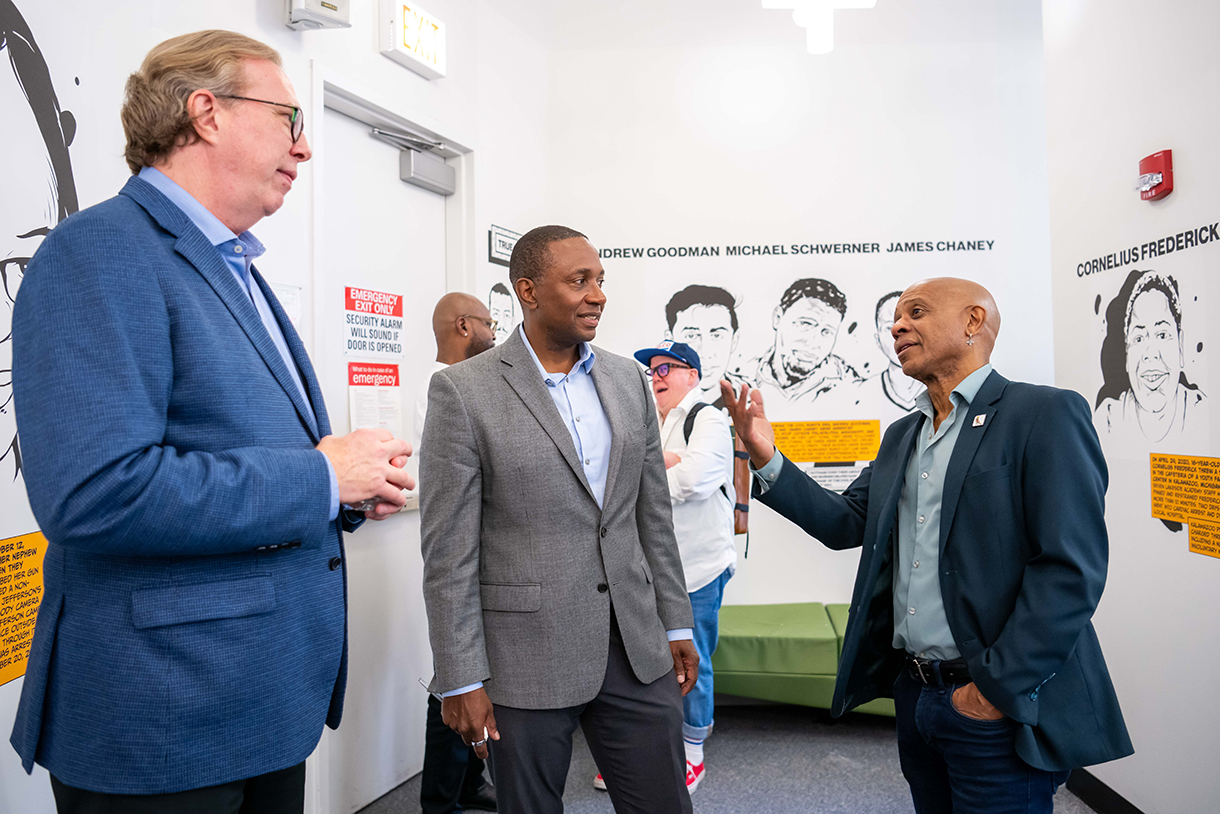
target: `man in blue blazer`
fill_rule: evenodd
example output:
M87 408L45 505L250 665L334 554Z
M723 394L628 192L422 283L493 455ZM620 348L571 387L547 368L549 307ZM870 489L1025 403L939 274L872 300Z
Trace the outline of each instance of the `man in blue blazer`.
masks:
M760 500L833 549L863 548L831 711L837 716L880 695L895 698L900 761L918 813L1052 812L1052 796L1072 768L1118 759L1133 752L1091 620L1104 586L1108 554L1104 510L1107 470L1085 399L1071 391L1007 381L988 363L1001 322L994 300L984 288L969 281L944 278L915 283L898 299L892 333L903 372L927 385L915 412L889 426L875 461L841 494L825 490L777 451L759 392L737 394L722 384L736 426L750 456Z
M298 103L274 49L232 32L210 31L176 37L154 48L129 80L122 113L132 177L118 196L70 217L49 235L29 265L14 310L14 389L29 501L50 543L43 566L45 586L11 741L29 771L35 761L48 769L60 812L301 812L305 763L326 725L340 723L346 675L346 591L342 532L395 511L412 481L401 468L410 445L373 430L332 437L321 391L300 338L251 260L264 250L248 229L279 208L309 150ZM342 506L371 499L384 502L363 515Z

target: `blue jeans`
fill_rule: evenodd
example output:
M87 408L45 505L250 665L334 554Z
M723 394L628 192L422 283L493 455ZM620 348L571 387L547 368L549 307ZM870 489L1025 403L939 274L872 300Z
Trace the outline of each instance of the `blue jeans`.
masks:
M994 722L966 717L953 706L952 693L959 685L924 685L903 671L893 687L901 769L910 786L916 814L1053 814L1053 795L1070 773L1044 771L1028 765L1015 753L1015 735L1020 724L1006 717Z
M684 713L683 736L694 741L703 741L711 734L714 724L714 699L712 657L718 642L718 616L722 601L725 586L732 574L728 568L707 585L689 594L694 618L693 634L695 647L700 659L696 684L684 698Z

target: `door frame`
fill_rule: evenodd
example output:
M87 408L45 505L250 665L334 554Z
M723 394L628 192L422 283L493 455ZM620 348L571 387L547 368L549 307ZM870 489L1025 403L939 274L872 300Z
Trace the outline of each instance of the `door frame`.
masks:
M320 352L316 345L322 327L335 311L333 304L328 306L323 292L324 272L322 267L323 233L321 221L325 196L325 109L329 108L369 126L413 132L445 145L445 149L439 151L456 172L456 191L444 200L445 291L473 291L476 271L474 185L474 151L447 128L390 102L316 60L311 60L311 79L309 121L313 122L310 138L313 151L309 216L310 325L302 326L302 337L322 381L334 371L329 370L328 354ZM319 744L307 760L305 814L328 814L332 788L329 732L324 728Z

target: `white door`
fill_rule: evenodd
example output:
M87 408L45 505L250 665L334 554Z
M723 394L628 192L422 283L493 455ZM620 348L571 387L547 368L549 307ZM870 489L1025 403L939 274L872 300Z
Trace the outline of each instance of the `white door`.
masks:
M445 198L401 181L398 176L398 149L369 137L369 126L326 108L315 159L322 190L314 227L322 235L314 296L320 299L313 352L335 435L348 432L347 363L361 358L344 356L344 287L355 286L403 295L405 355L400 359L370 360L399 364L405 436L409 441L416 394L428 385L424 378L437 354L430 320L434 304L445 292ZM422 594L422 569L418 512L411 510L377 523L369 522L346 538L348 593L349 670L344 716L340 729L327 734L314 762L320 774L317 801L322 812L353 812L422 770L427 694L417 681L431 677L431 659Z

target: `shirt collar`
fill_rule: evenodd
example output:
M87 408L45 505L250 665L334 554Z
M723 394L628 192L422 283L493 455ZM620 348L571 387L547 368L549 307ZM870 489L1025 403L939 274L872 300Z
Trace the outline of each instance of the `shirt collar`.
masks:
M702 401L703 393L697 382L695 386L671 411L671 413L679 411L684 414L688 414L693 406Z
M951 401L956 405L963 402L969 405L973 401L982 385L993 370L992 364L987 363L970 374L957 385L951 393ZM919 410L927 415L932 415L934 411L930 396L925 388L916 398L916 406Z
M581 343L578 348L581 356L568 374L557 374L546 371L532 347L524 330L524 323L520 323L519 328L521 337L527 349L543 378L550 385L555 385L561 382L572 372L581 368L586 374L590 374L596 357L589 343Z
M236 235L194 197L178 184L160 171L152 167L145 167L138 173L139 177L163 194L185 214L213 245L218 247L234 242L243 244L242 254L249 258L257 258L265 252L265 246L249 231L244 231L240 236Z

